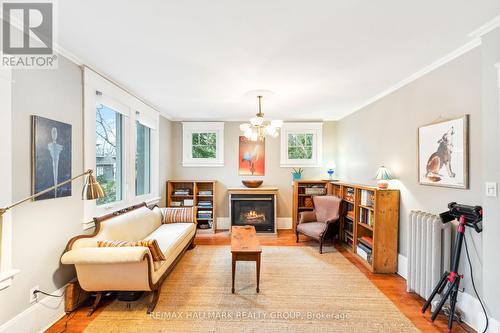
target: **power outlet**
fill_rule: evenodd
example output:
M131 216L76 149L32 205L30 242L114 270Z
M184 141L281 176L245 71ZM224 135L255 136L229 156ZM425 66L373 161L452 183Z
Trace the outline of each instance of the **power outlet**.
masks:
M37 290L39 290L39 286L37 285L30 289L29 294L29 304L37 302L38 298L38 294L34 292Z

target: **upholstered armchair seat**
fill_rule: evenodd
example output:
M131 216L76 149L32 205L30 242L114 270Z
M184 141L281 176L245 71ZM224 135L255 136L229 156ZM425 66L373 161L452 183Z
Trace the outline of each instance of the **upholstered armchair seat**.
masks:
M338 223L340 212L341 198L334 196L314 196L313 199L315 209L312 211L307 211L299 213L299 220L296 229L296 241L299 242L299 234L303 234L319 241L320 243L320 254L322 251L323 241L329 237L334 241L336 227Z
M325 224L326 223L320 222L309 222L307 223L302 223L297 225L297 231L302 234L306 235L313 238L321 238L325 232L326 231Z

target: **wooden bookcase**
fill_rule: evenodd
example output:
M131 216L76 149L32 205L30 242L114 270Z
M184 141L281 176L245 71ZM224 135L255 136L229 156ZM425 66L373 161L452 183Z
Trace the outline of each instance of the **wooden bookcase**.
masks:
M400 195L399 190L381 190L376 187L345 183L331 181L328 185L328 194L340 196L343 200L340 222L339 237L343 244L360 259L371 272L378 273L395 273L397 269L398 243L399 205ZM371 255L364 259L362 250L358 255L358 247L363 247L371 250Z
M197 209L197 224L198 232L204 232L215 233L216 227L216 212L215 208L216 200L216 181L210 180L197 181L175 180L169 180L167 183L167 207L188 207L195 206Z
M299 180L294 182L293 191L293 205L292 212L293 230L295 230L298 220L299 213L303 211L313 210L314 206L312 198L315 195L327 195L327 190L328 181L318 180ZM310 191L317 191L314 189L318 189L318 193L311 194ZM318 194L321 188L322 193Z

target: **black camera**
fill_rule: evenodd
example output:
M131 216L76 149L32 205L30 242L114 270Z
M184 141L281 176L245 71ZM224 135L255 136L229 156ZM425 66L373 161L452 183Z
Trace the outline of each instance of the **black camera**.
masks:
M466 226L473 227L477 233L482 232L482 226L478 223L482 222L482 216L483 212L481 206L471 206L467 205L459 204L455 202L448 203L449 210L445 212L440 214L443 223L447 223L456 219L461 219L459 218L464 217Z

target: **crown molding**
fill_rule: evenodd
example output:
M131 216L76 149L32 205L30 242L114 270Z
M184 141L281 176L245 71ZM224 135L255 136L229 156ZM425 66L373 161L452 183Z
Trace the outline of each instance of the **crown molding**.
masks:
M477 29L471 32L468 36L472 38L481 38L481 37L499 27L500 27L500 15L494 18L483 25Z
M481 38L476 38L457 49L418 71L406 78L402 80L378 94L370 98L355 108L350 112L339 117L337 120L341 119L368 106L381 99L400 89L418 79L440 67L451 61L472 50L481 45Z

